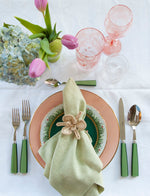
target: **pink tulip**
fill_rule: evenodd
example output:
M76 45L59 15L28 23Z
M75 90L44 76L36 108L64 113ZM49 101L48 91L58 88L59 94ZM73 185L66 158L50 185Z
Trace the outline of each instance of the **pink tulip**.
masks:
M34 0L35 5L37 9L43 13L46 9L47 4L47 0Z
M46 65L44 61L39 58L37 58L33 60L30 65L29 70L29 75L31 78L35 78L41 76L45 70L46 69Z
M78 42L77 38L71 35L64 35L61 40L62 44L68 48L69 49L74 49L78 47Z

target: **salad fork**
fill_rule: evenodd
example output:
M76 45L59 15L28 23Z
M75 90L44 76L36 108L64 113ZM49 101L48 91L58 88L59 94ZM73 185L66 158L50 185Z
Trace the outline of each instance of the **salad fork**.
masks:
M28 172L28 152L27 137L26 127L29 120L30 120L31 114L30 109L30 105L29 100L23 100L22 103L22 119L24 122L24 127L23 138L22 142L21 155L20 168L20 172L25 174L26 173Z
M13 142L12 146L12 150L11 163L11 173L15 173L14 174L18 172L18 165L17 161L18 163L17 150L16 135L16 131L20 124L20 120L19 109L13 108L12 111L12 124L14 128Z

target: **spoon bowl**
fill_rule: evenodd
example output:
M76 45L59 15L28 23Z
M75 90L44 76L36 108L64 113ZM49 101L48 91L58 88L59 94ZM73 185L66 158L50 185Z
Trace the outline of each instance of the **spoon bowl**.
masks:
M140 123L141 119L141 112L140 108L136 105L133 105L130 109L128 113L128 122L131 127L136 126Z
M51 86L56 87L62 84L62 83L55 79L51 78L50 78L46 80L45 79L45 84Z

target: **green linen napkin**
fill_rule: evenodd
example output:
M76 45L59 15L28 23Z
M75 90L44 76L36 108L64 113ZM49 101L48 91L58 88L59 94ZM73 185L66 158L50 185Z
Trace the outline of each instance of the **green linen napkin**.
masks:
M79 131L80 139L76 139L74 132L69 135L64 135L61 131L52 137L39 149L39 153L42 158L46 164L44 172L44 175L49 179L49 183L59 192L64 196L97 196L104 190L101 171L103 166L92 145L87 131L83 130L84 131ZM71 114L71 115L75 116L82 112L81 119L84 119L86 114L86 103L84 98L79 88L75 83L73 79L69 79L63 91L63 101L64 111L65 115Z

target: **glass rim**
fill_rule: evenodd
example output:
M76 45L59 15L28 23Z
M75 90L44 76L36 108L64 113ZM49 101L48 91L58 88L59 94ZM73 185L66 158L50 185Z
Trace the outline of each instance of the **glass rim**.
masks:
M105 63L106 64L111 60L114 58L118 58L118 57L122 59L126 64L129 64L128 59L122 54L118 53L114 53L114 54L109 55L106 60Z
M132 24L133 18L133 14L131 9L127 6L123 4L118 4L114 6L109 10L109 11L107 15L105 20L107 20L107 17L113 25L117 27L125 27L131 24ZM111 19L110 15L112 10L117 7L123 7L127 8L128 12L129 11L131 18L131 19L127 24L123 25L118 25L114 24L114 23Z
M79 50L77 46L76 51L77 52L81 55L85 57L92 57L99 56L100 55L104 48L105 42L105 38L102 32L99 30L93 27L88 27L84 28L78 31L79 32L75 35L76 39L80 32L81 32L85 30L94 30L98 32L99 34L100 32L100 36L101 35L104 42L103 45L102 49L96 54L94 55L88 56L81 53L80 54Z

